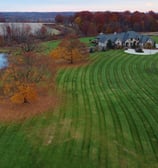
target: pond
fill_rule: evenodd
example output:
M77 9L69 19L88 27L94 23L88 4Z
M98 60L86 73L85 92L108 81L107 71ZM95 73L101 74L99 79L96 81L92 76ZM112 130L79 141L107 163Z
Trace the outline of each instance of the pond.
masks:
M8 63L6 55L8 54L0 53L0 69L1 69L7 66Z

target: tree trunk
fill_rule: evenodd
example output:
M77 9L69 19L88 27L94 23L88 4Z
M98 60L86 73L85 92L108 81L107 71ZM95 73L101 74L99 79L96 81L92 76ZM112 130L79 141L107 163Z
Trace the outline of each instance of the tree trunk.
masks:
M71 53L70 63L73 64L73 59L72 50Z
M24 97L24 103L29 103L27 99Z

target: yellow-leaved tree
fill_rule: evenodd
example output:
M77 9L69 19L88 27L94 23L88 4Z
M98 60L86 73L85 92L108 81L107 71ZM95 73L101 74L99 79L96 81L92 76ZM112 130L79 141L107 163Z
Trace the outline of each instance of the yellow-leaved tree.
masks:
M36 87L32 84L22 84L18 86L17 87L17 91L11 96L11 100L12 102L20 104L21 103L27 103L32 102L36 100L38 95L37 96L37 92Z
M38 96L38 88L43 85L47 85L47 87L52 84L56 71L55 65L51 57L45 56L41 56L36 54L32 52L27 52L19 56L15 56L11 59L9 64L8 67L3 70L2 71L0 76L1 82L1 94L3 94L5 98L10 98L10 100L14 103L29 103L36 100Z
M73 64L73 63L78 61L85 60L88 58L89 54L87 46L83 43L74 35L70 35L66 37L65 37L58 46L57 48L52 51L50 55L55 59L58 60L63 60L68 62L69 63Z

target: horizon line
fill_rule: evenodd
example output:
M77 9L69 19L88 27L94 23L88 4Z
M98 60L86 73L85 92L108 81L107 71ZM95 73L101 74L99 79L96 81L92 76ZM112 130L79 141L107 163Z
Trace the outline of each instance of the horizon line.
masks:
M153 10L144 11L138 10L131 10L133 11L126 9L128 10L77 10L73 11L72 9L72 11L70 10L56 11L0 11L1 14L1 12L6 13L4 12L11 13L15 12L18 13L50 13L54 12L58 13L65 12L82 12L86 11L91 12L127 12L127 11L131 13L138 12L140 12L147 13L151 11L155 13L158 13L158 12L157 12Z

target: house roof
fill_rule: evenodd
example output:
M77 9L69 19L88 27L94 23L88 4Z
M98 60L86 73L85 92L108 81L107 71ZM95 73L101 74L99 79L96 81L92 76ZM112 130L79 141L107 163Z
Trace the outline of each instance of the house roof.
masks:
M128 39L132 38L137 39L139 38L140 40L141 35L137 33L134 31L129 31L124 34L126 34Z
M119 33L109 34L105 34L101 33L96 37L99 41L99 42L103 43L109 40L111 40L113 42L117 41L115 40L120 40L124 42L129 39L135 38L133 39L139 39L140 41L140 42L144 43L150 39L152 39L148 36L144 35L142 35L134 31L128 31L126 32Z
M142 43L146 43L149 39L150 40L153 42L155 41L153 40L148 36L144 35L142 35L140 40Z

